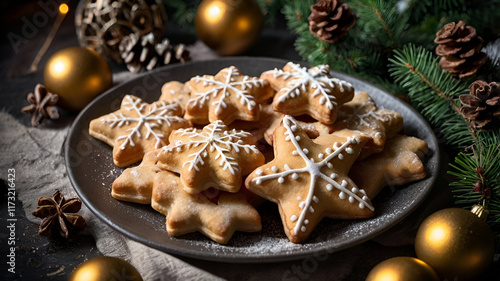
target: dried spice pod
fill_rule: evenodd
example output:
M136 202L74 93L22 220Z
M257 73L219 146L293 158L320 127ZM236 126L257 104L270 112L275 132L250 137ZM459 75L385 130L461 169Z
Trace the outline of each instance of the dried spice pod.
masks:
M39 235L44 236L51 236L54 228L58 226L60 235L67 239L69 236L68 224L77 229L81 229L86 226L85 219L80 215L76 213L80 210L82 202L79 198L74 198L66 200L60 191L57 189L52 198L48 197L40 197L38 200L38 207L32 214L37 217L42 218L42 221L39 228Z
M481 52L483 43L483 39L477 35L476 30L471 26L467 25L462 21L457 22L459 23L452 22L445 25L441 30L437 32L434 42L438 44L436 50L436 54L442 57L440 60L439 64L442 69L451 73L452 75L461 79L467 78L475 74L480 67L485 63L487 58L485 53Z
M173 46L168 39L164 38L161 42L156 42L155 37L152 33L146 34L145 36L139 37L133 33L123 38L119 46L119 50L121 57L131 72L136 73L143 69L150 70L158 66L166 65L172 63L189 61L190 57L189 52L183 44Z
M470 93L462 95L459 98L462 104L460 111L463 116L473 122L477 129L483 128L491 122L496 117L500 116L500 85L495 82L488 83L481 80L477 80L470 85L469 89Z
M348 4L344 3L340 0L321 0L312 6L311 7L311 13L308 18L310 31L312 35L325 42L330 43L334 43L347 34L349 30L353 27L356 21L356 18Z
M48 118L51 119L59 119L59 112L55 106L58 100L58 95L54 94L50 92L41 84L37 84L35 87L34 92L28 94L27 101L31 104L22 108L21 111L28 114L32 114L31 123L31 127L36 127L42 123L44 119Z

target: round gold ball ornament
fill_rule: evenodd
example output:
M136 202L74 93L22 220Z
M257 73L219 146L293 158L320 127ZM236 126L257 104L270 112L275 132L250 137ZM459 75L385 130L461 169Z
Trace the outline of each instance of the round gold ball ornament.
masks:
M446 278L450 280L471 280L483 273L493 260L494 252L494 237L492 232L485 221L472 212L458 208L447 208L439 211L431 215L423 221L418 230L415 242L415 248L417 257L427 263L438 273L441 278ZM480 209L477 204L473 210ZM481 213L481 209L477 213Z
M112 86L112 73L110 67L102 56L95 51L91 49L80 47L70 47L57 52L49 58L45 66L43 75L44 79L44 84L48 91L58 95L59 97L58 105L70 110L77 111L82 109L94 98Z
M431 267L421 260L411 257L394 257L384 261L375 266L369 273L365 281L439 281L438 275L436 273Z
M119 258L103 256L89 259L77 267L69 276L68 281L97 281L120 280L141 281L143 280L137 270L128 262Z
M245 51L255 43L259 37L263 26L263 16L258 5L252 0L203 0L198 7L195 18L195 26L197 35L201 41L221 55L232 55L239 54Z

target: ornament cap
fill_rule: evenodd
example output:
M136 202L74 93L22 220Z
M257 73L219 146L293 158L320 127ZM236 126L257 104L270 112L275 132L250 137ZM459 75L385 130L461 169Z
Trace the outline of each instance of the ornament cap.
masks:
M477 204L472 207L471 212L483 220L486 221L489 214L489 210L484 206L479 204Z

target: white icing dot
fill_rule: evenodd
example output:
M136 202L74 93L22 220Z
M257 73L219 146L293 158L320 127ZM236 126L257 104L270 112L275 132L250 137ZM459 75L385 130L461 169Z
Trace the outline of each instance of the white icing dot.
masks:
M182 148L181 147L177 147L176 150L177 152L181 152L182 150Z
M344 159L343 153L342 155L341 152L338 156L339 159L342 160Z
M297 126L295 125L293 125L290 127L293 132L296 132L297 130Z
M368 198L367 196L363 196L362 199L363 200L365 201L369 199Z
M302 226L301 229L302 232L306 232L306 227L304 226Z
M337 176L337 174L335 173L331 173L330 176L330 178L335 179Z
M279 177L278 180L279 183L284 183L284 181L285 181L283 177Z
M365 206L364 203L359 203L359 205L358 205L360 209L364 209Z
M309 152L310 151L306 148L303 148L304 155L305 153L307 155Z
M348 182L344 180L343 180L341 184L342 187L346 188L348 186Z
M345 199L346 197L346 195L342 190L339 194L340 199Z
M357 193L359 191L358 188L354 187L351 189L352 193Z
M263 174L263 170L262 169L258 169L255 171L256 175L261 176Z
M347 149L346 147L346 152L349 154L353 154L354 152L354 150L352 148L348 147Z
M351 196L349 196L349 199L348 199L350 203L353 203L354 202L354 198Z
M300 141L301 137L300 139L300 136L297 136L294 138L298 141Z
M315 196L313 196L313 201L316 203L320 202L319 201L319 199Z
M366 191L363 189L358 190L363 194L366 195Z
M299 205L300 208L303 209L305 205L305 202L301 202Z
M314 208L313 207L309 207L309 211L312 213L314 213Z
M276 173L277 171L278 173L278 167L274 166L273 167L272 165L271 170Z
M293 173L291 177L293 178L291 179L297 180L299 176L298 175L297 173Z
M255 181L257 185L260 185L262 182L262 180L260 179L258 179Z
M292 150L292 155L297 156L298 154L298 153L295 149L293 152Z
M338 142L335 142L333 145L334 148L337 149L342 145Z
M314 158L311 157L310 160L313 164L315 162Z
M302 200L301 196L297 196L297 200L300 200L298 201Z
M309 220L307 219L305 220L304 221L305 226L306 225L309 224Z
M329 191L333 190L333 185L331 184L327 184L326 187L327 190Z
M284 169L286 170L290 170L291 169L289 165L288 164L284 164Z
M333 168L333 164L329 162L327 164L328 169L329 168Z
M325 158L324 157L324 155L325 154L322 153L318 154L318 158L321 159Z
M298 217L296 215L292 215L290 218L291 221L293 222L297 221Z
M330 148L328 148L324 151L326 151L326 153L330 154L334 151Z

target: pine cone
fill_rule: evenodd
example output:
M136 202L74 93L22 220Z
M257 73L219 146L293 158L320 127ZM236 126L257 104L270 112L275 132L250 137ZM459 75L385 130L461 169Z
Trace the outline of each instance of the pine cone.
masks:
M493 120L493 118L500 116L500 85L495 82L488 83L481 80L477 80L471 84L469 88L470 94L461 95L459 98L463 106L459 109L464 117L474 122L476 127L480 129L484 127Z
M486 61L486 54L481 52L483 40L480 36L477 35L475 28L465 24L462 20L457 23L452 22L445 25L441 30L436 33L435 43L439 44L436 49L436 54L442 57L439 64L442 69L461 79L472 76Z
M344 3L340 0L322 0L311 6L311 13L308 18L310 31L312 35L325 42L330 43L334 43L338 40L346 35L349 30L353 27L356 21L356 18L353 14L351 9L348 4Z
M160 43L156 43L154 33L149 33L139 38L137 34L133 33L124 37L120 43L119 50L122 58L131 72L136 73L145 68L149 71L156 67L178 62L185 62L190 60L189 52L182 43L175 46L171 45L169 40L165 38Z

